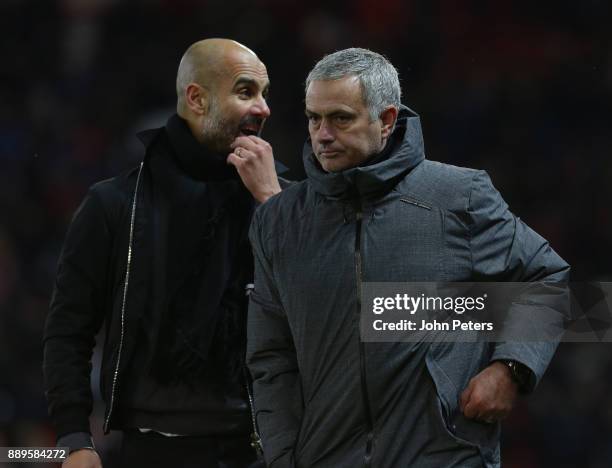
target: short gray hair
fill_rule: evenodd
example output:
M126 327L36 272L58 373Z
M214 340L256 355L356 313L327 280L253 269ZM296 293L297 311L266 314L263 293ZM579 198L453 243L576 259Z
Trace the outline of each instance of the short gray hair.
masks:
M400 108L401 100L401 90L397 69L382 55L364 48L349 48L327 55L321 59L308 74L305 85L306 92L312 81L319 80L335 80L350 76L357 76L361 85L364 101L372 120L378 119L385 108L390 105Z

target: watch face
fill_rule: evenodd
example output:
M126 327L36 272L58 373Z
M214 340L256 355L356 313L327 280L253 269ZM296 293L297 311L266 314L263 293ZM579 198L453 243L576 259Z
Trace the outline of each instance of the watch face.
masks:
M518 385L520 391L526 391L530 376L530 370L525 366L515 361L510 360L506 362L511 372L512 377Z
M515 379L520 381L520 374L519 369L515 362L511 361L509 364L512 374Z

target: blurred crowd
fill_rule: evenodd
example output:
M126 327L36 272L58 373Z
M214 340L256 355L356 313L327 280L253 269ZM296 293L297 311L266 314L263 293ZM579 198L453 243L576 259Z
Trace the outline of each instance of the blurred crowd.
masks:
M163 125L175 106L175 76L180 56L189 44L204 37L231 37L251 47L267 66L271 81L271 117L262 136L273 144L275 157L290 167L293 179L303 178L301 147L307 134L303 108L303 83L308 70L327 52L358 45L385 54L399 70L405 103L421 115L428 158L452 164L486 169L513 211L550 241L555 250L573 266L573 281L612 281L612 129L612 3L604 0L565 1L483 0L345 0L341 1L253 0L129 0L3 0L0 4L1 57L0 126L0 446L53 446L56 439L47 417L41 374L42 349L41 338L59 252L69 221L89 185L135 165L143 155L134 133L139 129ZM538 390L529 399L522 400L504 428L502 451L505 467L612 467L612 343L563 344ZM117 439L101 436L99 421L94 423L96 441L110 467Z

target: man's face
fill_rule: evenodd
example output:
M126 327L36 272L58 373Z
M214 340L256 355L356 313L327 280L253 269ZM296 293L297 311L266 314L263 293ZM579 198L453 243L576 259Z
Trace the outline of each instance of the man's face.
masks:
M269 86L269 80L265 66L257 57L246 51L232 51L226 58L222 68L224 72L219 75L211 89L209 108L203 123L203 137L205 145L220 153L227 153L232 152L230 146L236 137L247 135L257 135L264 122L270 115L270 110L266 102Z
M357 166L374 154L381 151L384 143L381 132L382 124L380 118L372 121L362 95L361 86L357 77L353 76L349 76L336 80L316 80L311 82L306 92L306 114L309 124L309 131L314 153L325 172L337 172Z

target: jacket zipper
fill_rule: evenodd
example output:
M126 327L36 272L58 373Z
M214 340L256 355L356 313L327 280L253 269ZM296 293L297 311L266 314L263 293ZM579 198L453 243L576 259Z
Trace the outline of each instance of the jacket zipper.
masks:
M365 345L359 336L360 367L361 390L366 422L367 435L366 442L366 449L364 457L364 466L367 467L371 466L371 455L374 437L373 430L373 422L366 379L365 350ZM362 271L361 238L362 219L363 217L361 202L358 201L356 212L356 226L355 249L355 261L357 288L357 306L358 316L361 317L361 293Z
M251 418L252 427L251 440L250 444L257 454L258 458L263 458L263 448L260 436L258 431L256 419L253 399L251 391L249 384L248 372L245 366L244 370L245 384L246 390L247 392Z
M126 266L126 273L124 283L121 313L121 329L119 346L116 365L113 377L110 402L108 411L104 426L104 433L108 433L110 420L113 409L118 378L122 349L123 349L125 322L126 301L128 289L132 255L133 242L133 238L138 189L144 162L141 162L137 177L132 203L129 237L128 250Z

